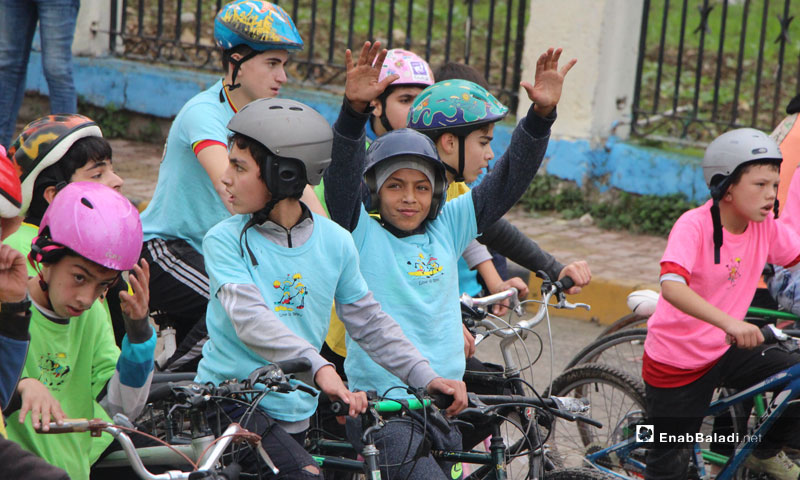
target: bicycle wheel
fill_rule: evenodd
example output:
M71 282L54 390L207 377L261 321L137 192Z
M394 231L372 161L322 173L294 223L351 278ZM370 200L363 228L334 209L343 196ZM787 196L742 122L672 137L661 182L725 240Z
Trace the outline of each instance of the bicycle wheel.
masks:
M602 429L580 422L571 422L558 418L552 427L548 442L551 448L551 453L566 467L580 467L586 465L585 455L618 443L628 438L635 433L635 425L644 421L645 413L645 397L643 383L607 365L595 364L583 364L567 370L554 381L552 395L565 396L583 399L588 402L590 409L587 415L603 424ZM599 462L605 467L624 473L631 473L625 464L617 459L608 458ZM633 455L640 456L645 452L637 450Z
M605 473L599 470L584 468L562 468L546 473L542 478L549 480L609 480L619 478Z
M581 350L569 363L566 368L570 368L580 364L593 363L600 363L607 364L636 379L641 378L642 359L644 352L644 343L648 329L625 329L598 339Z
M610 325L598 335L597 339L628 328L646 328L648 316L640 315L636 313L630 313L617 320Z

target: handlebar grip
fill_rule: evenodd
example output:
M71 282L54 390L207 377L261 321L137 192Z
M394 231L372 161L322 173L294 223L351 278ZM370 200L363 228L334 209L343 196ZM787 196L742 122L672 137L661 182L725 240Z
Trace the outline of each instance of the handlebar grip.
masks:
M311 370L311 362L306 358L302 358L297 358L281 361L274 363L286 374L290 374L303 372Z
M332 413L340 416L348 414L349 409L349 405L344 402L340 400L336 400L338 401L331 402L329 408Z
M774 333L770 327L770 325L766 325L761 328L761 332L764 338L764 344L770 344L779 342Z
M434 404L440 409L445 409L449 407L454 401L454 396L436 392L432 393L429 393Z
M152 403L160 401L165 399L169 396L172 391L173 384L169 383L161 383L159 384L152 384L147 399L147 403Z
M570 277L569 276L565 276L559 280L559 282L562 286L562 290L567 290L573 287L575 284L574 280Z

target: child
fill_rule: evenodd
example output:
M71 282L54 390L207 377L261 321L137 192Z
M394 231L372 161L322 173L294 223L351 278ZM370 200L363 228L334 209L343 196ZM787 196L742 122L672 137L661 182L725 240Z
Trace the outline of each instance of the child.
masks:
M658 433L681 434L697 432L714 390L720 384L742 389L796 363L800 358L779 348L764 346L762 334L755 325L742 321L751 300L764 264L768 262L791 266L800 261L800 242L791 230L773 219L772 213L777 192L781 154L776 143L760 131L744 128L722 134L707 147L703 160L703 170L712 198L704 205L684 213L673 226L661 264L661 294L655 311L649 319L642 373L646 386L648 418ZM752 471L768 474L777 479L798 479L800 469L780 450L785 445L798 446L797 405L791 405L744 464ZM645 479L686 479L689 461L690 444L657 444L648 451Z
M93 183L77 182L65 186L54 199L42 219L39 234L32 246L31 257L41 269L36 277L14 279L26 283L30 299L25 307L31 311L29 351L17 390L18 395L4 413L9 414L19 409L18 421L8 423L8 436L27 450L64 469L74 479L87 478L97 448L89 434L41 436L35 429L47 430L51 418L60 423L67 415L74 418L91 417L101 412L107 422L114 413L123 413L134 419L144 406L152 376L155 335L148 321L148 265L143 261L137 266L141 241L141 226L137 211L127 199L110 188ZM132 269L129 278L134 294L120 293L127 334L120 351L114 343L113 333L102 306L95 300L126 271ZM102 437L108 446L113 439Z
M24 219L18 230L3 241L27 256L30 251L33 238L37 235L39 224L45 211L57 192L70 182L85 181L100 183L116 190L121 188L123 181L113 170L111 145L103 138L99 126L89 118L76 114L61 114L42 117L28 124L6 153L20 173L22 192L21 214ZM28 272L32 277L37 273L33 264L28 262Z
M564 77L575 62L571 61L559 71L557 63L562 50L550 50L539 58L535 86L522 82L535 105L517 128L510 147L495 169L480 186L445 205L446 178L444 169L431 139L412 130L405 129L389 132L372 143L365 158L363 146L369 104L397 75L390 76L379 82L379 69L386 51L378 55L380 44L366 42L355 66L350 51L346 51L347 79L344 105L334 128L334 146L331 166L325 173L326 198L332 218L351 232L359 249L361 271L375 297L402 327L405 334L431 363L436 372L446 378L461 379L464 372L462 325L458 305L457 260L469 242L506 212L525 190L542 160ZM375 437L386 475L414 478L446 478L430 455L413 460L403 452L415 452L422 439L418 433L422 427L399 417L389 421ZM400 380L376 364L348 337L348 354L345 367L351 387L397 398L407 397ZM369 191L369 205L380 213L380 220L371 218L362 204L362 175ZM458 444L460 440L451 428L444 428L451 442ZM351 439L357 440L357 429L348 422ZM482 110L490 107L487 102L475 106ZM449 472L458 476L457 469Z
M317 184L330 160L332 136L330 126L320 114L300 102L281 99L263 99L250 103L231 119L230 162L221 179L236 215L217 224L206 235L202 246L212 291L206 320L209 334L198 369L197 381L219 383L230 378L244 378L253 370L269 363L296 357L309 358L313 369L299 376L335 399L341 399L350 405L351 416L366 411L366 394L349 392L332 366L318 354L326 333L332 301L336 301L338 313L352 335L381 364L412 385L465 397L464 383L440 378L373 298L359 272L357 251L349 234L333 222L311 212L299 199L307 184ZM283 475L321 478L313 459L301 446L310 417L316 409L316 398L300 391L266 396L260 406L266 414L243 417L244 426L262 435L262 443ZM230 421L239 421L246 409L235 405L226 413ZM247 472L257 470L253 458L242 464Z
M236 0L222 6L214 21L214 38L221 51L223 77L206 90L197 94L182 107L170 128L153 198L142 215L145 242L141 254L152 266L150 307L157 322L168 321L176 329L177 351L161 368L173 371L195 371L202 344L206 336L204 321L209 297L209 285L201 251L203 237L211 227L233 214L220 179L228 164L226 145L229 132L225 126L237 111L255 99L276 97L287 79L284 69L291 53L303 49L303 42L289 14L276 4L260 0ZM305 199L318 205L311 189Z

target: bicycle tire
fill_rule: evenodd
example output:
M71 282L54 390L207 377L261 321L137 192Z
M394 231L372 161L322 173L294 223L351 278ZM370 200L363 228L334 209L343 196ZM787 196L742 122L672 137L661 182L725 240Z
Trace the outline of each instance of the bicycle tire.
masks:
M635 378L641 378L642 359L644 352L644 343L647 333L647 329L637 328L632 328L619 331L597 339L585 347L571 359L566 368L568 369L580 364L593 363L601 363L610 365Z
M607 365L589 363L579 365L567 370L553 381L552 395L587 399L590 409L588 415L603 424L602 430L580 422L569 422L558 418L551 429L549 442L551 452L566 467L579 467L585 465L585 454L613 445L633 435L637 423L643 422L645 415L645 395L643 383ZM626 466L609 459L601 463L604 467L626 473Z
M628 328L645 328L649 316L645 316L635 313L630 313L620 318L611 324L598 335L597 339Z
M613 476L599 470L584 468L560 468L547 473L542 477L547 480L606 480L617 479L618 477Z

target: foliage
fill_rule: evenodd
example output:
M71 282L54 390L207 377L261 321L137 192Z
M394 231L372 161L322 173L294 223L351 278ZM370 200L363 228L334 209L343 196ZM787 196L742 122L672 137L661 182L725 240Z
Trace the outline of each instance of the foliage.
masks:
M645 233L666 236L679 216L684 212L698 206L679 193L665 196L631 194L626 192L615 192L601 198L595 192L580 189L572 183L563 181L548 175L537 175L520 202L527 209L533 211L554 211L568 219L577 218L587 213L591 215L598 226L607 229L626 230L636 233Z
M112 103L109 104L104 107L98 107L91 104L83 98L79 98L78 105L79 112L95 121L100 127L106 139L129 137L128 135L131 119L130 114L124 111Z

